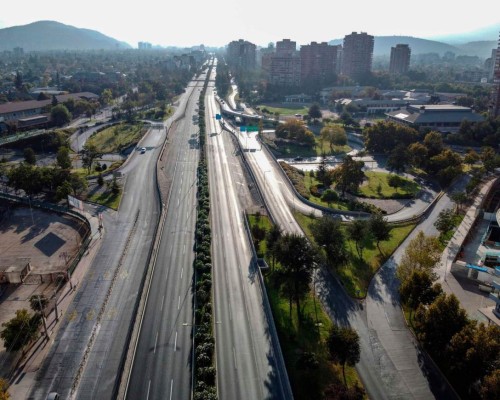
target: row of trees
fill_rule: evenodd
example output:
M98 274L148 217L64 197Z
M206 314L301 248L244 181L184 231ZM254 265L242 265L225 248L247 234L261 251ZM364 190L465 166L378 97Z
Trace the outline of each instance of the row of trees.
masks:
M486 326L469 319L454 294L445 295L440 284L435 282L438 275L433 271L441 256L440 246L438 238L433 236L426 236L422 231L409 243L395 273L401 282L399 290L402 302L410 309L410 321L413 313L416 309L413 324L416 334L423 346L444 371L460 394L467 398L498 399L500 381L500 328L495 325Z
M211 298L212 286L211 241L211 229L209 219L210 205L209 192L208 173L205 149L206 132L205 125L205 106L204 99L208 82L207 80L203 89L200 94L199 103L199 138L201 150L200 159L198 167L198 208L195 237L196 241L196 255L194 263L195 271L195 319L194 324L195 328L194 341L195 362L194 369L195 379L194 400L217 400L216 377L216 370L214 366L214 357L215 343L213 335L213 314ZM211 75L209 70L207 77Z
M275 132L277 138L295 141L301 144L309 146L315 146L315 139L314 135L306 126L303 122L296 119L291 119L286 122L277 126Z

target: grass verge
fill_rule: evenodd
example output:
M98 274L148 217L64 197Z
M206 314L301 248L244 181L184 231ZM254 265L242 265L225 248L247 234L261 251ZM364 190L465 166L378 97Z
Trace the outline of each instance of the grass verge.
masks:
M415 182L409 179L403 178L401 176L402 185L398 188L396 188L389 186L388 179L391 174L383 172L365 171L366 181L360 186L359 190L360 194L366 197L387 199L390 198L413 197L417 194L421 187Z
M290 310L287 297L281 294L275 283L276 272L271 269L264 274L266 289L270 303L288 373L295 399L298 400L321 399L323 390L330 384L343 382L341 367L335 364L329 359L326 341L332 323L311 290L302 302L302 310L303 320L299 323L295 306ZM252 230L256 226L267 230L271 228L271 223L267 216L254 216L249 216L249 222ZM348 385L361 384L355 368L346 366L346 374ZM317 364L313 367L304 362L304 355L308 353L314 353ZM265 241L261 241L259 250L265 255Z
M111 189L108 189L104 192L97 193L88 197L88 200L106 206L115 210L119 210L118 209L122 195L122 190L117 194L112 193Z
M348 293L352 297L362 298L366 296L368 287L373 276L412 231L417 224L409 224L402 226L394 226L391 231L391 239L385 242L380 242L380 248L382 252L379 252L375 242L369 239L365 240L364 244L364 248L361 259L356 250L355 242L351 240L347 240L347 247L349 255L349 260L347 264L334 270ZM309 239L314 242L310 226L315 219L314 217L304 215L300 213L294 212L294 216Z
M86 143L94 144L99 152L104 153L116 153L138 142L146 131L144 124L139 122L140 123L130 124L123 123L109 127L92 135Z

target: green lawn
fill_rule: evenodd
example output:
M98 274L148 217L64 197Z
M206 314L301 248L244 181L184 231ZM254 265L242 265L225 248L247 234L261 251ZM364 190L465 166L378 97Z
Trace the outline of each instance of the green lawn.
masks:
M263 109L267 109L271 114L279 113L281 115L288 115L288 116L296 114L307 115L309 110L309 108L299 104L295 105L290 105L278 107L262 104L256 107L260 108L261 113Z
M348 264L335 270L347 291L353 297L362 297L366 296L368 286L373 276L377 271L416 226L415 223L403 226L394 226L391 231L392 235L389 241L380 243L382 254L379 251L375 243L370 240L365 241L362 255L362 259L359 258L353 241L348 240L347 244L349 252L349 260ZM294 216L310 240L314 242L309 225L314 221L313 217L308 216L295 212Z
M333 146L333 152L332 150L327 142L322 143L319 136L315 136L316 144L315 146L305 146L294 143L282 142L276 143L276 148L272 146L270 148L277 158L291 158L299 156L304 157L318 157L324 154L328 156L333 155L345 154L351 151L351 147L347 145L343 146Z
M300 400L321 399L324 388L329 384L342 382L342 376L341 367L331 362L328 356L328 350L325 342L332 323L311 291L302 302L302 310L303 320L299 323L295 306L292 306L292 311L290 315L288 298L282 296L275 284L275 272L267 271L264 276L267 291L283 354L295 399ZM319 363L317 370L304 368L299 357L305 352L314 352ZM267 216L249 216L250 225L256 224L263 229L270 229L271 223ZM350 367L346 367L346 375L349 386L357 382L361 385L355 369ZM261 252L265 248L264 240L260 245Z
M130 124L122 123L117 125L107 128L100 132L93 134L87 142L96 146L99 152L106 153L116 153L128 147L133 144L137 144L146 131L143 123Z
M115 210L119 210L118 209L122 195L122 191L117 195L113 194L109 188L105 192L101 193L97 193L89 197L88 200L92 201L99 204L106 206Z
M364 196L372 198L391 198L404 196L413 197L417 194L421 187L414 181L401 177L404 183L403 187L394 188L388 185L388 181L389 173L369 171L365 171L365 175L368 179L359 187L359 192ZM380 194L377 189L380 184Z

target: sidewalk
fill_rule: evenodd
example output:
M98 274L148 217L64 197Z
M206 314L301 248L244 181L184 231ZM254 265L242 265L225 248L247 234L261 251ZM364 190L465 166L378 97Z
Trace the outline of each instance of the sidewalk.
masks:
M80 261L71 278L66 284L59 294L57 301L57 312L59 319L56 319L56 314L55 310L51 312L47 318L47 327L49 334L50 345L46 339L44 334L33 344L19 364L9 382L10 386L8 391L13 399L26 399L29 395L32 386L33 386L36 375L53 343L53 339L57 333L60 326L59 320L63 318L69 318L65 314L68 308L72 302L80 283L84 278L87 271L99 249L101 244L101 236L99 232L94 233L94 229L92 229L92 238L87 251ZM90 217L91 226L95 227L98 222L96 217Z
M467 238L469 249L464 252L470 256L469 262L476 261L471 251L474 244L479 250L479 244L483 233L480 228L484 226L481 220L477 220L484 202L493 185L498 178L493 178L484 185L467 211L466 215L450 240L441 257L441 261L436 270L439 276L439 281L442 285L444 291L448 294L454 293L460 301L462 307L466 310L470 318L476 319L483 322L487 322L485 317L477 309L494 305L493 301L489 299L487 294L480 292L477 288L478 285L472 281L461 279L457 279L451 272L451 267L465 243Z

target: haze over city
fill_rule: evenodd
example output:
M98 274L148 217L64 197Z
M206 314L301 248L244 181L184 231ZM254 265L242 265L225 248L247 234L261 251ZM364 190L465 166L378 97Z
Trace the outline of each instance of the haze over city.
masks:
M136 46L140 40L163 46L190 46L202 43L209 46L222 46L236 38L242 38L263 46L286 37L303 44L313 41L327 41L343 37L353 31L365 31L372 35L403 35L427 38L433 38L476 31L500 25L498 13L488 12L499 5L496 0L479 0L466 7L457 7L457 2L450 0L435 1L423 0L415 4L404 4L396 0L384 0L377 2L363 0L353 3L330 3L317 0L295 6L291 3L273 2L258 0L249 3L221 0L217 2L192 1L159 4L152 0L145 0L133 5L114 0L108 1L89 0L76 10L63 0L51 0L47 2L29 0L23 2L22 13L18 3L10 3L3 7L0 19L0 28L26 24L39 20L54 20L81 28L93 29ZM496 40L495 36L486 40Z

